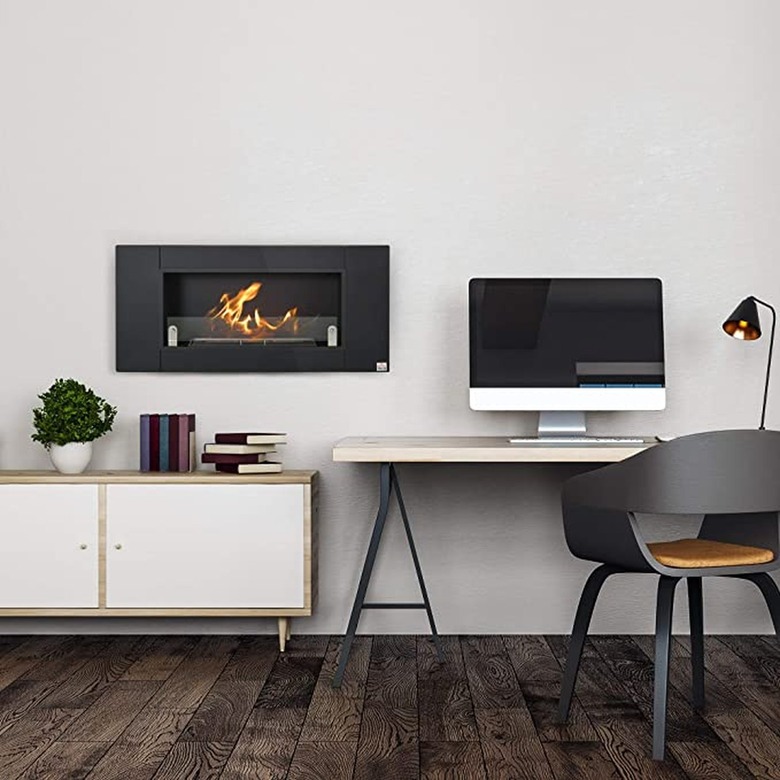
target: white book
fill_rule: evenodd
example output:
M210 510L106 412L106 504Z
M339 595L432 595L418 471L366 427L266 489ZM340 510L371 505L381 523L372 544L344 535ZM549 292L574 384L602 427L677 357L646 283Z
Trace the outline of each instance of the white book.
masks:
M276 448L273 444L225 444L209 443L204 446L204 452L216 454L245 454L268 453L275 452Z
M257 473L277 473L282 471L282 465L279 463L266 462L264 463L234 464L216 464L217 471L224 473L252 474Z

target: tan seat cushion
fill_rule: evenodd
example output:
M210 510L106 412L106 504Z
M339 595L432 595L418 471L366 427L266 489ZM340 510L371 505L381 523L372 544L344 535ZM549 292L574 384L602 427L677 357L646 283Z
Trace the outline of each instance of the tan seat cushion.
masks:
M681 539L673 541L649 543L647 547L658 562L669 567L686 568L697 568L762 564L770 562L774 559L774 553L769 549L702 539Z

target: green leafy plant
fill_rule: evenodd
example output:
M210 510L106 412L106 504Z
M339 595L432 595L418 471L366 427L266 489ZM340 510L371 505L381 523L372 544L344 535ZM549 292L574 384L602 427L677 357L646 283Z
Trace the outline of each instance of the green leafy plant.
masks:
M96 394L93 390L73 379L57 379L47 391L38 396L43 405L33 409L33 422L35 430L31 437L33 441L41 443L48 450L52 444L62 445L73 442L88 442L99 438L111 430L118 410Z

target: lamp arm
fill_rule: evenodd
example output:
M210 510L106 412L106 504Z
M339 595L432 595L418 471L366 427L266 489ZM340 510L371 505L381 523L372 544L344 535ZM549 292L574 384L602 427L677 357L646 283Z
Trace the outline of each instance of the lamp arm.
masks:
M762 305L770 310L773 318L770 334L770 341L768 355L767 367L764 390L761 419L759 430L765 430L765 422L767 401L773 352L776 324L776 312L774 307L770 304L754 296L750 296L755 302Z

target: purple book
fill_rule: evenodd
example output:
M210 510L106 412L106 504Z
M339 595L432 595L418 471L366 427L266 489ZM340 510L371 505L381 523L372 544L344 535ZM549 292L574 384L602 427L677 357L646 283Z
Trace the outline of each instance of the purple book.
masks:
M140 417L140 470L143 472L150 472L150 414L142 414Z
M189 422L187 414L179 414L178 433L179 437L178 454L178 472L186 472L190 471L190 465Z

